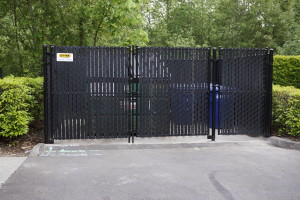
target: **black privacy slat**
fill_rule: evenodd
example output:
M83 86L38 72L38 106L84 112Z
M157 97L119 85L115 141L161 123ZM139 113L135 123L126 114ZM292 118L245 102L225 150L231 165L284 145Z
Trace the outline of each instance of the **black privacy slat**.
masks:
M225 135L238 134L258 135L266 132L265 125L268 121L266 117L266 113L269 105L266 100L269 91L266 91L266 85L269 83L268 70L269 65L268 60L268 50L256 49L220 49L219 56L220 61L219 70L219 84L220 90L219 113L220 125L219 134Z
M86 47L54 47L54 54L52 58L51 81L52 85L51 102L53 113L52 125L53 139L88 139L118 137L128 137L128 110L126 110L124 105L126 100L127 95L128 79L126 71L127 69L129 48ZM74 57L73 62L62 62L56 61L56 53L73 53Z
M139 136L143 137L152 136L162 136L207 135L209 130L208 127L208 117L209 113L207 100L208 94L208 63L209 49L185 48L153 48L139 48L139 84L140 88L139 101Z

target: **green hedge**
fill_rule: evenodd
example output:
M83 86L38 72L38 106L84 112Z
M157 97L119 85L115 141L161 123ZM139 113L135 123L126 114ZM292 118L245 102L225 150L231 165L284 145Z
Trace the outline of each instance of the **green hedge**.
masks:
M8 137L12 137L28 133L30 121L31 122L34 120L42 119L43 107L42 108L43 92L43 78L37 78L15 77L11 76L0 80L0 136Z
M280 134L288 134L294 136L300 136L300 89L297 89L293 87L286 87L275 85L273 87L273 126L275 130L276 131Z
M287 56L277 55L275 56L274 57L274 63L273 67L274 71L273 78L273 83L277 85L288 86L293 86L297 88L300 88L300 55L298 56Z
M43 115L43 78L36 78L14 77L10 76L0 80L0 136L8 137L12 137L28 133L29 125L31 121L42 119ZM300 90L293 87L286 87L275 85L273 87L273 124L274 130L281 134L289 134L293 136L300 136Z

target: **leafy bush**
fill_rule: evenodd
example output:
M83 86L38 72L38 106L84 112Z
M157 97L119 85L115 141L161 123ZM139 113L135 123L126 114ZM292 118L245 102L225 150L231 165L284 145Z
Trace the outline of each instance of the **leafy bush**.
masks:
M297 89L293 87L286 87L275 85L273 87L273 126L278 133L281 134L288 134L294 136L300 136L300 89Z
M275 56L274 57L274 63L273 67L274 71L273 78L274 84L285 86L293 86L297 88L300 88L300 56L287 56L277 55Z
M30 122L31 122L35 119L42 119L42 106L43 92L42 94L43 86L43 78L37 78L15 77L11 76L0 80L0 136L8 137L12 137L25 134L28 132Z

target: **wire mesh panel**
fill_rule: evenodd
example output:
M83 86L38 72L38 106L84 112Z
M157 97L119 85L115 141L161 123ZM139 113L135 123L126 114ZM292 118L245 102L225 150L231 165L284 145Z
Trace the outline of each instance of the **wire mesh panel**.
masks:
M268 117L266 116L267 108L269 107L267 99L270 92L267 86L269 81L268 72L268 50L264 49L220 49L219 54L220 59L219 62L219 93L217 97L218 98L219 112L219 134L225 135L236 134L245 134L256 135L264 133L266 131L265 127Z
M195 48L157 48L147 47L138 49L138 63L139 85L138 116L138 133L140 137L152 136L207 135L209 131L208 125L209 115L209 60L210 48L205 48L201 49Z
M51 78L50 90L51 118L52 123L51 131L53 135L53 139L88 139L101 138L124 137L128 137L128 113L129 107L127 97L128 84L127 71L129 48L75 47L54 47L52 59ZM60 52L67 56L72 54L73 61L60 61L58 58Z

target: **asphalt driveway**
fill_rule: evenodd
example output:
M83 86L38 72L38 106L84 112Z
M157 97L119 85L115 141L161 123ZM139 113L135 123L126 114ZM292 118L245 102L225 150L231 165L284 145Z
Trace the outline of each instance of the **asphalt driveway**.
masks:
M23 164L9 179L0 190L0 200L15 200L24 199L28 200L67 199L73 200L94 199L113 200L132 199L168 199L175 200L179 199L228 200L258 200L300 200L300 151L283 149L271 146L263 142L257 143L238 143L226 144L178 146L147 146L124 148L103 148L96 145L79 146L75 145L48 146L38 157L29 157Z

